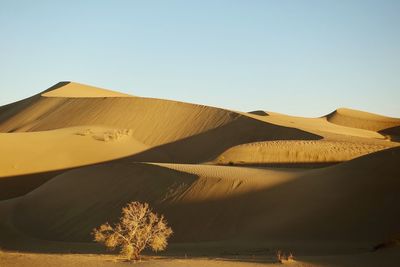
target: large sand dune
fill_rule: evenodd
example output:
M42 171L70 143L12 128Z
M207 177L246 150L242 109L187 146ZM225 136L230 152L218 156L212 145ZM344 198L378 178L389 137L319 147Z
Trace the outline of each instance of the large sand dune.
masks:
M7 248L58 251L78 242L90 242L91 230L103 222L117 220L121 207L130 201L146 201L166 216L174 230L172 245L178 255L188 249L194 254L207 247L207 251L255 250L259 247L289 247L308 255L321 253L321 247L335 247L324 252L334 254L350 248L353 253L361 248L365 252L377 244L386 240L399 238L399 227L400 149L398 141L400 120L353 110L341 109L321 118L304 118L263 111L246 113L175 101L138 97L75 83L61 82L38 94L24 100L0 107L0 200L0 245ZM75 250L91 248L95 247L92 243L79 243Z

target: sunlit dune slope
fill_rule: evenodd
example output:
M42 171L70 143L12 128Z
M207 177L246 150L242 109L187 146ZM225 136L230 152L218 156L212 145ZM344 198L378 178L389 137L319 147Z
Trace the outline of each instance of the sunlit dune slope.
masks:
M347 161L353 158L395 146L396 144L389 142L374 143L365 142L367 143L344 141L316 140L303 141L297 140L281 140L279 141L269 141L249 143L236 146L231 148L224 152L213 161L218 164L285 164L316 163L330 163Z
M391 148L326 168L311 170L279 170L257 169L221 166L131 163L126 162L102 164L69 171L56 177L20 199L13 213L14 223L19 229L30 235L52 240L69 241L89 240L91 228L107 220L116 220L119 208L129 201L136 200L149 202L159 211L165 214L175 231L174 241L219 240L233 238L252 240L329 240L378 242L399 233L398 224L400 214L398 189L400 185L400 171L398 164L400 157L400 148Z
M85 127L76 127L40 132L0 133L0 145L1 149L0 160L0 177L11 176L57 170L101 162L126 156L146 150L148 147L132 138L132 130L128 129L114 129L92 126Z

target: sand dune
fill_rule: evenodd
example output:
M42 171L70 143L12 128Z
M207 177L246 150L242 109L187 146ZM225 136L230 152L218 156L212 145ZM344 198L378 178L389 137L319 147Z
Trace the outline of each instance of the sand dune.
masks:
M355 110L343 108L334 111L326 116L327 120L330 122L340 125L369 130L375 131L379 131L396 126L400 126L400 119L387 117L375 114L362 111Z
M178 255L189 252L199 255L210 253L248 253L256 251L269 251L267 257L271 258L272 248L283 247L304 253L305 257L310 254L368 252L375 244L400 237L399 221L400 153L400 120L355 110L341 109L321 118L302 118L267 111L241 112L182 102L132 96L108 90L70 82L61 82L30 98L0 107L0 203L0 245L7 248L41 251L59 251L73 246L78 251L100 251L91 241L91 229L106 221L113 221L118 217L121 207L130 201L148 202L159 212L164 214L174 230L172 245ZM266 164L270 167L250 167L254 164ZM328 261L333 262L340 257L334 255ZM310 262L319 262L314 257Z

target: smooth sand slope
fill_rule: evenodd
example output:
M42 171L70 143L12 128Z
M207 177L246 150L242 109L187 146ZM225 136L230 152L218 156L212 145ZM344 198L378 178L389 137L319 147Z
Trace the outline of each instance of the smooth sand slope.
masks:
M71 82L62 82L36 95L21 101L0 107L0 200L0 246L7 249L43 252L105 252L91 241L91 230L103 222L117 220L121 207L130 201L148 201L157 211L165 215L175 232L165 259L150 261L161 266L190 265L230 266L229 264L252 266L255 261L272 263L275 249L295 252L301 259L297 262L318 266L365 265L384 260L385 266L396 266L393 261L399 258L398 248L371 253L372 248L380 243L400 238L399 219L400 157L399 134L400 120L358 111L341 109L321 118L304 118L263 111L247 113L181 102L132 96ZM75 266L83 262L95 266L118 266L124 262L109 262L107 256L73 256L66 261L57 256L23 254L18 256L22 265L28 261ZM13 266L16 257L13 253L1 252L0 259L7 259L6 266ZM199 259L171 260L188 254ZM223 257L223 261L207 261L207 256L215 258Z
M49 171L68 168L96 163L126 156L146 150L148 147L131 137L132 133L131 129L112 129L101 127L91 126L89 127L75 127L39 132L0 133L0 145L2 149L2 154L7 156L2 157L0 163L0 176L11 176Z
M272 165L303 164L316 164L331 163L347 161L354 158L398 145L391 143L368 143L344 141L316 140L305 141L289 140L279 141L269 141L249 143L236 146L229 149L220 155L214 162L218 164L265 164Z

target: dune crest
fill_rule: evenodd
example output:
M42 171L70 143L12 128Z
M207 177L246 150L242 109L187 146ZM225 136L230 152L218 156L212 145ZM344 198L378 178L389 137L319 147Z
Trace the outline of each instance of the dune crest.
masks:
M60 82L52 87L50 90L46 90L41 96L46 97L59 97L76 98L87 97L85 98L108 97L133 97L130 95L113 91L82 84L77 83L73 82Z

